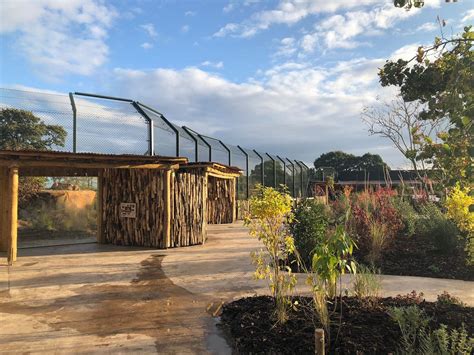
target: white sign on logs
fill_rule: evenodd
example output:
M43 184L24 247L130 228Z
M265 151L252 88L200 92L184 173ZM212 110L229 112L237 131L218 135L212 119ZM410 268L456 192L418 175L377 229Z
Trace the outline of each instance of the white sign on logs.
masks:
M136 203L121 203L120 206L120 217L125 218L136 218Z

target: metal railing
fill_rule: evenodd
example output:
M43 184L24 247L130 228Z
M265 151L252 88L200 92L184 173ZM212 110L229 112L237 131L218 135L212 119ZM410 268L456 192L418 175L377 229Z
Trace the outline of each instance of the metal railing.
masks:
M88 152L112 154L127 154L181 156L186 157L191 161L211 161L239 167L243 172L243 176L238 179L238 199L245 199L251 196L257 184L275 187L286 185L293 197L306 197L307 191L309 169L303 162L273 154L226 143L219 139L202 134L188 127L176 125L166 118L164 114L152 107L135 100L80 92L61 94L0 88L0 109L11 108L26 110L31 112L46 124L61 125L67 134L64 146L52 147L56 150L76 152Z

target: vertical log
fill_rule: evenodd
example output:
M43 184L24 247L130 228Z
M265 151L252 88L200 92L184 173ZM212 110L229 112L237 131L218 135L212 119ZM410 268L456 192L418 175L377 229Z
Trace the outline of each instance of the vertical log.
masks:
M237 205L236 207L237 200L237 188L236 184L237 182L237 178L235 178L231 180L232 192L231 191L232 205L232 221L230 222L234 223L236 220Z
M165 247L168 248L172 246L171 241L171 178L172 170L166 170L164 174L164 213L163 217L164 221L163 226L164 224L163 232L165 244Z
M7 254L7 260L10 265L17 260L17 244L18 212L18 191L19 175L18 177L19 170L17 166L13 166L9 168L8 177L8 185L7 208L7 224L9 239Z
M318 355L324 355L325 353L325 347L324 330L322 329L315 329L315 354Z
M0 170L0 251L5 252L8 250L8 242L9 238L8 233L6 216L8 197L8 185L7 172L7 168L1 167Z
M207 230L208 214L207 216L209 201L208 203L209 198L208 193L208 184L209 178L208 173L204 173L203 185L202 192L202 241L203 245L207 238Z
M101 169L98 174L97 181L96 207L97 211L97 242L100 244L105 244L106 242L103 225L103 172Z

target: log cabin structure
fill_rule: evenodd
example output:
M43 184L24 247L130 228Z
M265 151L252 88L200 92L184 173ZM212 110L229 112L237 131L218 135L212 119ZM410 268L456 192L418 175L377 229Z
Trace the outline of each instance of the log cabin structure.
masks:
M17 259L18 192L19 176L97 176L97 242L123 245L165 248L202 244L206 240L206 223L231 223L235 220L236 202L236 179L241 173L239 169L215 163L188 163L187 158L175 157L127 155L112 155L85 153L72 153L45 151L4 151L0 152L0 252L6 252L9 264Z

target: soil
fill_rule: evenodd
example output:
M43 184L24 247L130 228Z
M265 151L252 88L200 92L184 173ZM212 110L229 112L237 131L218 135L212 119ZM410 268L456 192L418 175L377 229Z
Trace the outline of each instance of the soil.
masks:
M460 247L452 253L443 253L436 249L432 242L427 238L416 236L398 236L393 242L383 255L380 261L376 266L380 268L382 274L392 275L415 276L452 279L456 279L470 281L474 281L474 265L468 266L466 263L467 253ZM355 253L357 259L361 260L363 258Z
M446 302L426 302L420 295L412 294L405 296L383 298L371 302L353 297L343 297L341 310L341 302L337 302L335 311L331 316L331 325L330 354L356 354L357 352L367 354L386 354L397 350L401 333L397 324L389 317L388 308L394 306L407 306L416 304L426 312L427 316L431 317L430 328L437 329L441 323L451 328L456 328L464 325L471 337L474 332L474 308ZM224 305L220 325L226 334L235 352L241 354L314 354L314 329L320 327L313 318L310 306L311 299L307 297L294 297L293 302L298 301L298 307L290 311L289 320L283 325L276 325L273 317L274 307L273 298L266 296L259 296L240 299L231 303ZM334 303L330 303L329 310L334 309Z

